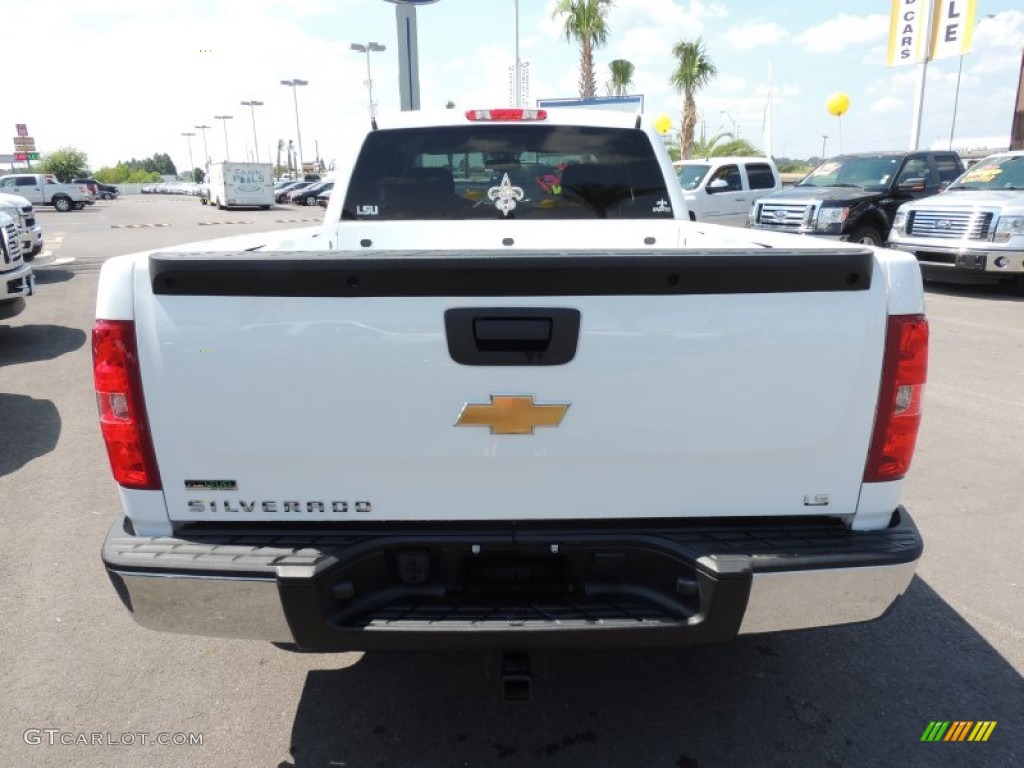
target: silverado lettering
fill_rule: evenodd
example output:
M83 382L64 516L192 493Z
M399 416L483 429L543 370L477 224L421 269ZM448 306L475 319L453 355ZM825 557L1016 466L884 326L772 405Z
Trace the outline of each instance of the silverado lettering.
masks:
M305 501L262 501L202 500L189 500L187 504L189 513L198 514L232 514L253 513L260 507L265 514L276 514L280 503L285 513L294 513L323 514L328 512L334 514L345 514L352 508L361 513L369 513L372 509L372 502L364 501L353 502L343 501Z

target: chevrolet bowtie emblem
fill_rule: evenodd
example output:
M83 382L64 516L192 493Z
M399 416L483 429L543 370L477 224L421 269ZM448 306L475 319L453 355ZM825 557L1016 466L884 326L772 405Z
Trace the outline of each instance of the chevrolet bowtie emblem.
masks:
M568 404L535 404L532 396L492 396L490 404L465 404L460 414L455 426L488 426L492 434L533 434L536 426L557 427L562 420L569 406Z

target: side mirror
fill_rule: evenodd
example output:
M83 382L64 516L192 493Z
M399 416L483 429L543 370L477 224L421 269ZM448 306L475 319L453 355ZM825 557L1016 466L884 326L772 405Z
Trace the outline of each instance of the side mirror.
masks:
M925 178L907 178L898 183L898 190L906 192L913 192L924 191L926 187Z
M708 183L707 187L709 194L721 191L725 191L730 187L727 181L723 179L716 179Z

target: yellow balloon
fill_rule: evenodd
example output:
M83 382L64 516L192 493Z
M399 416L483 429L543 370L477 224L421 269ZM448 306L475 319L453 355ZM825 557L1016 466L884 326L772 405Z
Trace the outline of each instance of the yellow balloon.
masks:
M843 115L848 109L850 105L850 99L847 93L840 91L836 91L829 96L826 102L826 107L829 113L837 117Z
M662 135L666 134L671 127L671 120L669 116L665 115L660 115L655 122L655 127L658 133Z

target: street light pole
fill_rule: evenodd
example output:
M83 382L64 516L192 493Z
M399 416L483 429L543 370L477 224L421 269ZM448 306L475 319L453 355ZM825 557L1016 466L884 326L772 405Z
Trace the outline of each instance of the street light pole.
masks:
M514 107L522 107L522 70L520 57L519 40L519 4L518 0L514 0L515 26L515 58L514 87Z
M210 160L206 138L206 130L212 127L205 124L203 125L196 125L195 128L202 131L205 157L204 166L206 176L209 176L209 170Z
M738 125L735 119L725 110L721 110L720 114L724 115L731 121L733 128L732 136L734 140L738 138Z
M256 162L259 162L258 142L257 137L255 118L255 106L262 106L265 104L261 101L252 100L250 101L241 101L241 105L245 106L249 106L252 114L252 119L254 143Z
M222 120L224 128L225 150L225 162L229 161L230 157L229 153L229 149L227 127L227 120L232 119L233 115L217 115L214 119Z
M190 178L193 184L195 181L195 177L194 172L195 168L193 158L191 147L191 137L197 135L193 132L182 132L181 135L187 138L189 152L190 166Z
M280 80L281 84L292 87L295 107L296 126L298 149L298 172L302 173L302 160L303 156L299 115L297 100L297 87L309 85L308 81L296 78L289 80Z
M960 85L964 58L964 54L959 55L959 61L952 118L949 145L949 149L952 150L954 140ZM980 24L983 20L994 18L994 14L986 14L983 18L978 20L975 24L971 34Z
M376 115L376 105L373 99L370 57L370 52L380 52L386 50L386 46L375 42L369 42L365 44L352 43L350 46L351 50L366 54L367 76L365 83L368 89L369 105L369 110L371 121Z

